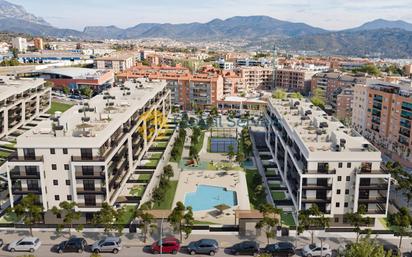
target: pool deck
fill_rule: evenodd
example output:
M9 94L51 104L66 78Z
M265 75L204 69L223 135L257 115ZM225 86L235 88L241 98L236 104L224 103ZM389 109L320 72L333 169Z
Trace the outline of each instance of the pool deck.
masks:
M197 185L203 185L223 187L231 191L236 191L237 197L237 205L227 210L225 210L223 214L217 215L216 210L214 209L202 211L194 211L194 216L196 220L221 224L233 224L235 218L234 214L234 210L250 210L249 199L245 174L243 171L213 171L209 170L195 171L189 170L180 173L179 180L173 204L174 207L178 201L184 202L185 194L191 192L196 192ZM224 172L228 174L221 176L220 175Z

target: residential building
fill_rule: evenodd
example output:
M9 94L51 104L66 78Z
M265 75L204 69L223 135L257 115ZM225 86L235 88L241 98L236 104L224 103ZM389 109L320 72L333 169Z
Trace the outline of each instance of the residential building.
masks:
M45 85L45 80L41 79L26 79L15 77L0 76L0 138L11 134L21 127L21 126L43 114L49 110L51 103L51 88Z
M26 52L28 47L26 38L18 37L16 37L12 39L12 47L16 49L20 53L24 53Z
M135 56L133 53L115 52L107 56L96 58L94 62L97 69L110 69L114 71L116 73L127 70L135 65Z
M247 91L246 85L244 80L239 73L232 71L223 71L224 89L224 95L227 96L246 95Z
M353 91L352 113L352 119L351 121L352 127L362 134L363 134L364 131L366 127L366 121L368 105L368 89L366 84L356 84L353 88L354 93Z
M311 79L315 73L310 71L293 69L289 69L276 69L275 84L275 88L281 88L287 91L294 92L300 92L305 94L310 91Z
M53 83L53 88L58 90L62 90L63 88L67 88L73 91L79 90L83 87L89 87L96 93L100 92L105 89L112 86L114 79L114 74L112 70L102 70L82 68L48 68L31 73L32 76L37 76L42 78Z
M354 89L352 88L345 88L340 90L341 91L340 93L336 95L336 117L340 120L344 122L345 124L349 124L351 123L352 115L352 107L354 95Z
M227 111L231 110L240 111L242 114L247 112L251 114L262 114L266 110L267 102L256 98L250 98L235 96L227 96L220 100L218 100L217 106L219 110L223 110Z
M404 66L405 75L408 76L412 76L412 64L408 64Z
M240 69L240 70L242 78L245 82L246 88L251 90L262 89L269 89L273 88L273 69L271 68L255 67L244 67Z
M33 39L34 47L38 50L43 50L44 48L43 39L41 38L35 38Z
M266 141L277 167L277 171L287 188L291 200L296 211L305 210L316 204L329 220L332 227L349 226L344 218L345 213L357 212L361 206L366 209L365 216L369 217L374 221L386 217L388 210L390 183L391 175L381 169L381 152L354 130L345 126L335 118L330 116L307 100L285 99L269 99L266 116L268 122L267 126Z
M45 210L45 222L55 224L62 221L49 211L64 201L75 201L78 205L75 210L82 212L81 223L90 222L94 212L99 211L102 204L106 202L113 205L117 202L129 178L140 164L143 157L163 127L171 110L170 95L165 82L157 81L147 82L142 80L124 82L121 86L111 88L103 93L71 108L62 114L57 113L49 120L41 122L37 127L26 132L17 138L17 155L9 159L7 175L11 204L19 197L32 193L39 196L39 203ZM152 180L158 180L158 176L153 176Z

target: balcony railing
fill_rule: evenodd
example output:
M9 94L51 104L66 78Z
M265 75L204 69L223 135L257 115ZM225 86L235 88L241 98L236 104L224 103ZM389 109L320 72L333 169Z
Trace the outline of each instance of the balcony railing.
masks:
M89 157L79 156L72 156L71 160L73 161L71 162L104 162L105 160L105 158L100 156L93 156Z
M104 188L97 188L93 189L89 188L91 189L85 188L87 189L83 188L77 188L77 194L83 195L90 194L106 194L106 189Z
M19 156L15 153L9 157L9 161L12 162L42 162L43 160L43 156Z
M102 203L79 203L76 205L80 208L100 208L102 207Z
M105 173L102 171L96 171L89 173L85 173L81 171L76 171L75 176L78 179L94 179L92 178L100 179L104 179L105 177Z
M10 172L10 175L11 179L40 179L40 174L39 172L35 172L13 171L14 172Z
M12 189L12 193L15 195L19 195L34 194L41 194L41 188L39 187L23 188L16 188L16 187Z
M302 188L304 190L331 190L332 188L332 184L323 185L311 184L305 184L307 185L303 185Z
M361 203L386 203L387 200L386 197L375 197L363 198L359 197L358 202Z

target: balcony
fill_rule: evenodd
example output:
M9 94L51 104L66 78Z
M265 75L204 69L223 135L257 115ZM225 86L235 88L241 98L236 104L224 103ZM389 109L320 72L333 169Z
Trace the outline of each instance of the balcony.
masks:
M35 194L41 194L41 188L39 187L22 188L18 188L12 188L12 194L17 195Z
M302 188L304 190L332 190L332 184L321 185L313 184L306 184L308 185L303 185Z
M100 156L72 156L71 160L73 161L71 162L104 162L105 160L105 158Z
M85 188L81 187L81 188L76 188L77 194L82 195L102 195L106 194L106 189L104 188Z
M336 174L336 169L327 170L325 169L320 169L316 170L304 170L304 173L307 174Z
M40 179L40 173L38 172L33 172L17 171L13 171L9 173L11 174L10 175L11 179Z
M9 157L9 162L43 162L43 156L19 156L15 153Z
M386 190L388 189L388 185L386 184L368 184L370 185L364 184L360 184L359 187L360 190Z
M100 208L102 207L102 203L79 203L77 204L78 208Z
M104 179L105 177L105 173L102 171L96 171L89 173L85 173L81 171L76 171L75 175L76 179Z
M306 198L302 197L302 203L330 203L331 201L331 197L327 197L321 198L312 197Z
M358 202L361 203L368 203L366 204L375 203L385 203L387 202L387 198L385 197L377 196L379 197L375 197L363 198L359 197Z

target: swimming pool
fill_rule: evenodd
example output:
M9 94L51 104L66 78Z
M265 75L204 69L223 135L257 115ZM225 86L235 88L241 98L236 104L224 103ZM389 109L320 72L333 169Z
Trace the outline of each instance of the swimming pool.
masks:
M204 185L198 185L196 192L186 193L184 202L185 206L191 206L194 211L202 211L207 210L214 209L214 206L221 204L225 204L229 206L237 206L237 196L235 191L230 191L225 188L221 187L212 186Z

